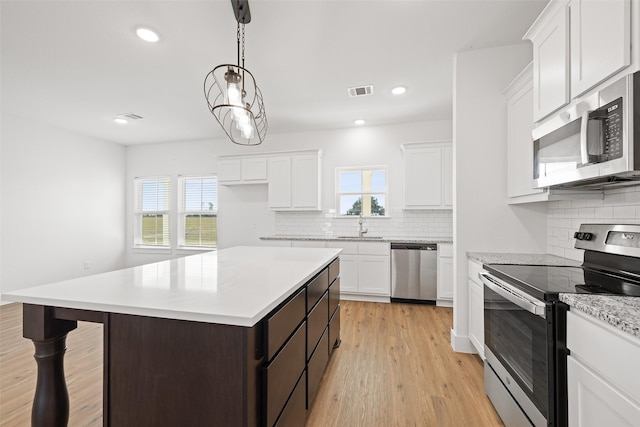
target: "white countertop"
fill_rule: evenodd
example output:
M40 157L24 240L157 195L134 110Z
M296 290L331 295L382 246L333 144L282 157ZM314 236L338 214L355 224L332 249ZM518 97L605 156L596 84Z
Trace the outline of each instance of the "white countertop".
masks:
M241 246L165 261L9 292L2 295L2 300L41 305L204 322L243 326L253 326L273 309L340 254L340 249L251 247Z

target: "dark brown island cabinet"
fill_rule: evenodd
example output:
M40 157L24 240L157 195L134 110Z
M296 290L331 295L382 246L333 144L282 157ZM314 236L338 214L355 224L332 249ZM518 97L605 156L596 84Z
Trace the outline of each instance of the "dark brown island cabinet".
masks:
M24 335L35 342L38 377L32 420L33 426L65 426L68 418L68 401L62 365L66 334L75 328L78 320L104 323L104 360L103 425L116 427L199 426L257 426L302 427L312 406L326 366L333 351L340 345L340 260L336 258L252 327L240 326L24 304Z

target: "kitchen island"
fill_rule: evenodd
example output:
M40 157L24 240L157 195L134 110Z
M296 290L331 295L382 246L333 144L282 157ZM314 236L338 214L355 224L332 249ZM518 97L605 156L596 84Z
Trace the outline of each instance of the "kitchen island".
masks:
M38 377L32 413L32 425L66 425L68 418L68 400L63 367L66 334L76 328L77 320L103 323L104 327L104 357L103 426L208 425L243 426L266 425L300 425L313 401L319 380L333 348L339 344L339 249L235 247L16 291L4 294L2 299L24 303L23 335L35 342Z

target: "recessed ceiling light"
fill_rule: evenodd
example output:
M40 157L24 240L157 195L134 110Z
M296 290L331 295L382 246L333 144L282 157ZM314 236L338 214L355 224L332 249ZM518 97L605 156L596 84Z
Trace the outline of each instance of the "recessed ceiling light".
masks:
M358 119L354 121L354 124L357 125L363 125L365 122L366 121L362 119Z
M145 41L152 43L158 42L159 40L159 35L153 30L147 27L136 27L136 33L138 37Z
M401 86L397 86L399 87L396 87L391 90L392 94L397 95L404 94L406 91L406 87Z
M125 119L120 117L117 117L113 119L114 122L118 124L123 125L128 123L128 120Z

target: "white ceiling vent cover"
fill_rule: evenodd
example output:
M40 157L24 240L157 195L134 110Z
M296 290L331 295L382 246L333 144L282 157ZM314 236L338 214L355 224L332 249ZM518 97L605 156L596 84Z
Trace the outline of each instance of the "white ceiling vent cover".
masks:
M358 87L348 88L348 93L350 97L355 97L371 95L373 94L373 86L371 85L365 85L367 86L362 86Z
M143 118L142 116L132 113L124 113L120 114L117 114L116 117L132 120L138 120Z

